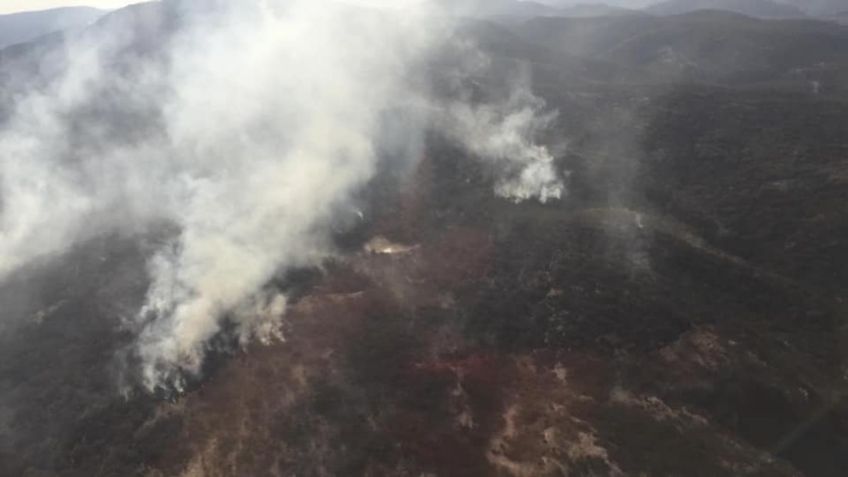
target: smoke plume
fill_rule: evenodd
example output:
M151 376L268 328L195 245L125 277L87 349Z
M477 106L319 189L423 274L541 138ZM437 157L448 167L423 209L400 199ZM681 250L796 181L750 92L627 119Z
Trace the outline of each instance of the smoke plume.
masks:
M137 352L146 388L181 386L181 376L199 374L209 342L229 321L242 341L280 339L279 327L287 298L267 291L267 283L280 271L315 265L334 253L330 232L351 214L350 200L377 173L379 145L385 142L419 144L426 128L440 130L492 167L498 178L496 193L515 200L559 198L565 192L550 153L532 139L555 118L522 82L514 85L507 99L497 104L476 104L464 99L437 100L424 80L430 59L452 46L454 21L427 2L391 2L392 9L374 2L240 0L229 2L163 2L170 15L158 19L155 31L168 33L152 39L114 19L68 41L65 67L59 78L17 96L10 118L0 129L0 278L44 257L57 256L74 244L105 232L135 233L164 226L176 230L148 261L150 284L144 307L126 323L138 333ZM381 128L387 113L427 118L406 127Z

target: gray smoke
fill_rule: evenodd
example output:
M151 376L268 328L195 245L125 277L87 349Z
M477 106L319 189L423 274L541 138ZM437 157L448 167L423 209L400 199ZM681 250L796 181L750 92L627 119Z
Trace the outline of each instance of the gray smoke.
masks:
M392 129L403 137L384 138L380 120L389 112L408 111L411 116L424 116L431 127L439 127L496 171L498 194L517 200L559 198L565 192L549 151L532 140L554 117L521 81L515 84L509 97L498 105L434 100L419 77L426 60L450 45L454 22L426 2L355 2L369 6L310 0L279 1L244 0L218 3L208 11L192 13L167 42L166 56L146 56L133 50L140 40L122 28L104 28L98 35L82 35L69 45L65 72L48 86L17 97L11 119L0 129L0 279L31 262L61 254L75 243L109 231L134 233L167 224L179 231L149 261L150 286L144 308L126 324L138 331L137 353L145 387L181 387L181 375L199 373L210 339L220 332L225 315L242 341L279 339L286 298L263 290L278 271L317 264L334 254L330 232L350 211L349 201L376 173L379 142L420 144L424 126Z

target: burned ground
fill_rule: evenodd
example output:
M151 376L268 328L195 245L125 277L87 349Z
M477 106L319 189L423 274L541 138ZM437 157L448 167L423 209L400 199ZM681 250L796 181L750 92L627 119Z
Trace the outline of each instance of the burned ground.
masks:
M567 175L569 197L546 204L509 202L492 195L492 179L466 154L434 136L413 172L384 171L362 199L368 219L338 237L341 255L321 268L283 277L269 285L295 291L281 342L238 349L222 338L204 376L181 395L152 396L133 387L123 360L134 331L121 317L135 313L147 288L144 264L158 238L111 236L90 241L67 255L31 266L0 287L4 307L0 351L0 476L439 475L443 476L632 475L841 476L848 463L848 406L845 401L845 275L848 185L848 105L836 86L819 93L772 84L622 84L615 75L602 82L606 58L584 59L574 83L562 83L563 66L530 34L493 53L497 61L512 62L517 54L533 56L534 86L561 115L547 142L558 147L558 164Z

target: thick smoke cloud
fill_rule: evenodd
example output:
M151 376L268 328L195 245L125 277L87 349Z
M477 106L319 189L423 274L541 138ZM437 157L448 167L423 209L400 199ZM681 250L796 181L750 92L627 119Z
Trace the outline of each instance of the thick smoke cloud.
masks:
M35 260L58 255L79 241L107 232L135 233L164 226L177 231L160 245L148 263L150 286L144 308L126 323L139 334L136 351L145 387L181 387L181 376L199 373L208 344L228 320L242 341L280 339L279 328L287 300L265 286L278 272L319 263L334 253L330 232L351 215L350 199L376 175L381 142L421 144L426 127L439 128L497 171L497 194L516 200L560 198L565 191L549 152L532 140L554 118L520 81L506 99L498 104L475 104L457 99L436 100L421 77L433 55L452 47L452 20L420 1L389 9L316 0L274 1L244 0L236 2L209 2L208 9L186 8L174 34L160 42L165 55L146 55L136 50L150 38L139 39L116 23L70 42L66 72L50 85L18 97L11 119L0 129L0 185L3 189L0 222L0 279ZM423 120L392 128L389 139L382 119L399 111Z

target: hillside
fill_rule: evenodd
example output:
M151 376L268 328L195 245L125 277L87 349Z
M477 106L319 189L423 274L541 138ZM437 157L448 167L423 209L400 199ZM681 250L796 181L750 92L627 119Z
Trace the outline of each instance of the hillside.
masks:
M34 12L0 15L0 48L17 43L23 43L47 34L59 31L82 28L89 25L106 12L97 9L84 7L68 7Z
M803 11L796 7L784 4L771 0L667 0L647 7L646 11L662 15L674 15L691 12L698 10L724 10L759 18L797 18L805 16Z
M537 18L514 28L518 33L534 43L554 51L590 58L608 64L620 81L647 83L673 83L681 81L715 84L737 84L767 83L809 92L811 82L816 81L821 87L844 91L843 79L848 71L848 30L827 22L802 20L764 21L731 13L705 11L670 17L624 16L591 19Z
M848 8L848 3L843 0L782 0L781 3L793 5L811 15L824 16L844 11Z
M834 21L843 25L848 25L848 11L844 12L841 12L826 16L825 19L829 20Z
M603 3L581 3L560 8L559 16L572 17L594 17L614 15L622 15L634 13L634 10L626 8L614 6Z
M496 0L492 1L478 0L463 0L457 1L441 0L437 0L445 10L455 15L468 16L507 16L528 17L558 15L558 9L541 3L532 1L510 0Z
M0 282L0 477L226 477L271 475L404 477L649 476L842 477L848 467L848 310L844 296L848 275L848 29L824 20L761 20L731 12L701 11L664 17L633 12L586 18L548 17L522 11L462 20L450 37L459 45L475 45L488 67L460 76L468 61L449 48L427 59L410 81L426 84L438 101L460 101L451 91L458 82L475 106L497 98L522 99L509 86L524 80L554 116L535 132L568 184L563 200L517 202L495 195L496 173L435 122L413 140L399 133L424 120L395 107L372 126L393 140L378 144L373 177L343 208L348 219L331 222L332 254L317 266L307 262L274 275L262 288L287 296L280 339L250 341L233 331L243 317L234 311L208 343L201 372L179 390L142 388L131 348L140 338L136 317L150 294L152 271L182 246L167 247L177 225L133 223L79 240L65 251L39 257ZM7 132L16 101L29 87L45 93L75 58L67 50L75 39L104 45L105 79L90 102L68 101L55 107L68 122L65 160L95 173L143 165L128 181L133 207L144 209L180 199L138 186L145 172L199 189L219 175L230 177L252 155L267 154L264 168L279 162L282 148L238 148L317 121L300 161L316 165L322 150L345 139L340 126L358 117L347 107L273 127L243 112L286 104L297 68L283 69L263 84L273 95L225 94L251 80L249 43L224 44L225 63L206 53L221 44L204 29L198 57L169 54L187 20L175 0L117 10L75 36L54 35L0 51L0 132ZM271 177L271 190L260 189L268 169L192 200L186 210L225 197L279 195L322 170L317 166ZM295 101L313 105L345 93L340 77L317 77ZM338 181L356 148L341 149L326 180L307 186L309 198ZM262 213L235 203L235 216L261 217L262 244L287 213ZM159 69L180 81L212 63L207 75L180 90L150 80ZM169 155L150 147L151 141L178 142L195 121L203 132ZM166 116L184 102L215 105L213 121L198 115ZM180 153L201 165L197 178L175 172ZM358 59L355 37L346 37L334 60ZM227 276L240 274L250 255L234 255L223 266ZM306 56L327 53L317 40L293 64L314 67ZM375 107L381 78L364 89L365 109ZM119 168L86 160L109 147ZM198 220L203 232L237 220ZM225 134L222 151L204 144L211 134ZM344 14L364 22L384 19L351 9ZM40 95L26 106L39 114L49 110ZM410 162L391 162L405 147L415 150ZM533 108L524 107L507 118L519 123ZM162 90L168 99L161 111L151 104ZM307 200L295 215L311 214L316 207ZM286 60L276 53L258 71ZM515 135L502 134L497 141L515 144ZM240 232L222 242L245 241ZM124 190L112 206L128 202ZM315 36L321 24L301 30Z

